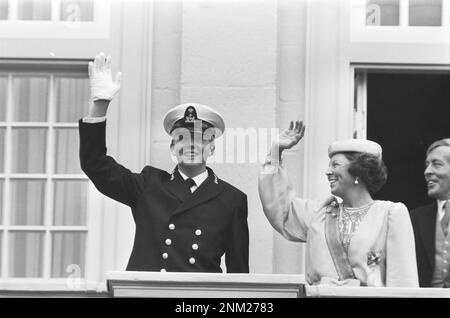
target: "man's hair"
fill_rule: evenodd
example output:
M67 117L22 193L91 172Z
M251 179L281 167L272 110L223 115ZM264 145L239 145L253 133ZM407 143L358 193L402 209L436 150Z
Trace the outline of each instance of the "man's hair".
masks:
M436 148L442 146L446 146L450 147L450 138L443 138L445 139L441 139L434 142L429 146L426 152L427 157L431 151L432 151Z

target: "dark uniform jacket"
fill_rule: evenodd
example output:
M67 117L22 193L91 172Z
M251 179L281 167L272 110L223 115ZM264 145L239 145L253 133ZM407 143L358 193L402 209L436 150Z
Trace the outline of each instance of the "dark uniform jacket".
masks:
M435 252L436 230L437 207L437 203L435 202L429 205L416 208L411 211L410 215L414 231L416 250L416 254L418 270L419 282L420 287L431 287L432 278L435 264Z
M112 157L106 155L105 136L106 122L92 124L79 121L80 142L80 155L81 167L100 192L109 197L131 207L136 229L133 249L126 270L133 271L221 272L221 257L224 253L227 272L249 273L248 258L249 239L247 219L247 198L245 194L229 184L217 178L212 170L208 168L208 177L192 194L177 169L171 174L167 172L147 165L140 173L134 173L116 162Z

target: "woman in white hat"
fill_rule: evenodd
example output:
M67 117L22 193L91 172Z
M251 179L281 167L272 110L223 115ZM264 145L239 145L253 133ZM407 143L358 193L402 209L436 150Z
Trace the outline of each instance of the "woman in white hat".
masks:
M371 196L385 184L387 177L387 171L382 159L382 149L377 143L368 140L354 139L335 142L328 148L329 164L326 175L330 183L331 195L326 200L318 201L298 198L286 172L280 164L282 151L291 148L300 141L304 134L305 126L298 121L280 134L279 140L272 145L271 152L259 176L259 190L264 212L272 226L289 241L306 242L306 280L308 284L323 284L402 287L418 287L418 281L413 232L407 208L403 204L387 201L373 200Z

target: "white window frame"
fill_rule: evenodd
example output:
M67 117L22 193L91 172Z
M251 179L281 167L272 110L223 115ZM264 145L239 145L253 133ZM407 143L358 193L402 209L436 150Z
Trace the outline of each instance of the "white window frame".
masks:
M409 0L400 0L400 8L399 26L380 26L366 25L366 0L351 0L350 7L350 42L374 42L397 43L450 43L450 0L442 0L442 26L408 26Z
M111 9L111 0L94 0L93 9L93 21L60 21L59 16L61 0L52 0L51 17L51 21L27 20L17 20L17 0L9 0L9 12L7 20L0 20L0 38L23 39L23 38L32 39L38 38L45 39L105 39L109 38Z
M55 128L68 128L77 129L78 123L55 122L55 109L54 98L49 98L47 122L14 122L12 116L12 75L25 75L48 76L49 80L49 97L53 94L54 77L61 75L71 75L82 76L85 71L87 76L87 61L29 61L0 59L0 75L8 77L8 96L5 123L0 123L0 127L5 127L5 145L4 172L0 174L0 178L4 179L3 192L2 221L0 225L1 241L1 263L0 280L15 281L19 283L31 280L33 281L64 280L64 278L51 278L51 265L52 233L57 231L70 232L81 232L86 233L85 244L85 252L84 277L81 281L82 286L75 285L74 288L82 287L89 282L98 282L101 278L99 257L101 249L101 213L102 203L101 196L94 186L84 174L53 174L54 166L54 136ZM10 203L8 199L10 195L10 179L22 179L26 180L37 179L46 181L45 197L44 224L39 226L14 226L10 224ZM8 231L32 231L34 230L45 233L43 247L43 276L39 278L16 278L8 277L9 265L9 238ZM46 172L34 174L10 173L12 148L11 141L11 132L14 127L25 127L30 128L43 127L47 128L46 153ZM52 225L54 185L53 180L87 180L87 212L86 226L56 226ZM79 277L77 272L68 272L66 279L69 288L73 287L74 278Z

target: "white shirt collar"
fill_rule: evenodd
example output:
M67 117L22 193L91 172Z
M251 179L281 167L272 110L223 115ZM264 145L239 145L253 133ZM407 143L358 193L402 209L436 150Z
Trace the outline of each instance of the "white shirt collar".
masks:
M208 175L208 170L205 170L205 171L196 176L192 178L195 182L196 183L196 187L198 187L207 179ZM187 176L178 169L178 171L184 180L188 179L188 176Z
M442 220L443 217L445 213L444 207L443 207L445 203L445 202L450 201L450 200L437 200L438 208L438 217L439 221Z

